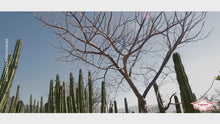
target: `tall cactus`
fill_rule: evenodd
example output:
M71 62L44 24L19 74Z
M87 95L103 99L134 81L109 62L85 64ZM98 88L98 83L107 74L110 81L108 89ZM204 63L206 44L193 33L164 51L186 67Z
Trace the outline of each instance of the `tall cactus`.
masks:
M165 109L162 101L161 95L159 91L159 89L157 83L153 83L155 84L153 85L156 96L159 110L160 113L165 113Z
M127 100L128 99L124 98L125 109L125 113L129 113Z
M83 80L82 71L80 68L79 73L79 77L78 81L79 79L78 84L78 98L79 96L78 100L79 104L78 102L79 106L79 109L80 113L83 113L83 88L84 90L83 85Z
M32 109L33 113L36 113L36 100L34 98L33 110Z
M19 113L23 112L24 106L23 101L18 101L18 104L17 104L15 113Z
M67 108L68 110L67 104L66 91L66 84L63 80L63 113L67 113L68 112Z
M110 100L109 109L108 113L113 113L113 105L111 101Z
M69 93L71 97L72 103L71 105L72 107L71 113L72 112L76 113L76 107L75 94L74 81L73 74L71 71L70 76L70 86L69 91L70 89ZM70 99L70 98L69 97L69 99Z
M59 113L60 113L60 108L61 110L60 105L61 107L60 102L60 98L61 100L60 95L61 94L60 91L61 91L60 88L60 78L58 74L56 76L55 92L55 98L56 112Z
M58 104L57 113L62 113L63 111L63 86L59 86L59 99L60 97ZM56 102L56 104L57 104L57 103Z
M53 85L53 81L51 78L50 83L49 93L48 104L48 111L51 113L55 113L56 112L55 107L55 95Z
M118 102L114 101L114 112L117 113L118 113L117 103Z
M7 62L8 66L7 67L5 66L1 77L0 84L0 112L2 112L7 102L9 95L12 84L16 71L17 68L20 55L21 48L22 44L22 40L20 39L18 39L16 43L16 45L14 51L13 56L9 55L8 58Z
M77 107L76 112L79 113L80 111L79 98L79 91L77 87L76 90L76 105Z
M74 113L73 108L72 110L73 107L72 100L71 96L67 96L67 103L68 109L68 113Z
M175 95L174 97L176 110L176 113L181 113L181 109L179 101L177 96Z
M85 88L84 91L84 105L83 103L84 107L84 113L88 113L89 111L89 100L87 90L87 88Z
M12 96L11 101L11 103L9 109L9 113L14 113L15 108L16 110L15 101L15 96Z
M45 113L49 113L49 110L48 103L45 103L44 107L45 105Z
M30 95L30 113L34 112L33 111L33 106L32 101L33 103L32 99L32 95Z
M43 96L41 96L40 105L40 113L44 113L44 106L43 103L44 105L43 100Z
M177 79L179 86L181 99L184 111L184 113L192 113L199 112L194 109L192 104L191 103L196 101L195 97L193 95L190 85L189 85L187 76L185 72L184 67L181 61L180 55L178 53L174 53L173 56L174 65L176 73Z
M105 83L106 82L102 81L102 85L101 94L101 113L105 113L106 111L106 96Z
M35 109L35 112L38 113L39 113L39 101L37 101L37 105Z
M20 87L18 84L16 94L15 98L13 95L11 102L10 108L9 109L9 113L14 113L16 111L16 107L18 103L19 99L19 91Z
M20 85L18 85L17 88L15 100L15 105L17 106L19 99L19 95Z
M92 113L93 113L93 83L91 77L91 73L89 70L88 75L88 80L89 94L89 112Z

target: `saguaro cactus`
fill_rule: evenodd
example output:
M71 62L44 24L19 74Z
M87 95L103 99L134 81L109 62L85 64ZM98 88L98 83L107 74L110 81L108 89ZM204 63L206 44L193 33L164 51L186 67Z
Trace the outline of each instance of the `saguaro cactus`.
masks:
M45 113L49 113L48 103L45 103Z
M72 110L70 111L76 113L76 104L77 106L75 99L75 94L74 81L73 74L71 71L70 76L70 86L69 91L71 98L72 102L71 107L72 105ZM69 99L70 99L70 98L69 97ZM69 107L69 109L70 109L70 108Z
M71 96L67 96L67 103L68 109L68 113L73 113L73 110L72 107L73 109L72 100Z
M18 84L17 88L15 100L15 105L17 106L19 99L19 94L20 86Z
M85 88L84 91L84 104L83 102L84 108L84 113L88 113L89 111L89 98L88 97L87 88Z
M15 113L21 113L23 111L24 107L23 101L18 101L18 104L17 104Z
M109 109L108 113L109 111L109 113L113 113L113 105L110 100Z
M48 104L48 111L51 113L55 113L56 112L55 107L55 94L53 86L53 81L51 78L50 83L49 93Z
M101 94L101 113L105 113L106 111L106 94L105 87L105 83L103 80L102 84L102 88L101 91L102 89Z
M116 100L115 102L114 100L114 109L115 113L118 113L117 104Z
M93 113L93 83L91 77L91 73L89 70L88 75L88 80L89 94L89 112L92 113Z
M13 113L16 108L15 103L15 96L12 96L11 101L11 103L9 109L9 113Z
M181 99L183 107L184 110L182 110L186 113L192 113L199 112L194 109L192 104L191 103L196 101L195 96L194 97L190 86L191 85L189 85L187 76L185 72L184 67L181 61L180 55L178 53L174 53L173 56L174 65L176 73L177 79L179 86Z
M41 96L40 105L40 113L44 113L44 109L43 96Z
M68 110L67 104L66 91L66 84L63 80L63 113L67 113L68 112L67 108Z
M37 105L35 109L35 112L38 113L39 113L39 101L37 101Z
M63 111L63 86L59 86L59 98L60 98L58 103L55 104L58 104L57 113L62 113Z
M61 94L60 91L61 91L60 88L60 78L58 74L56 75L56 79L55 92L55 98L56 112L59 113L60 113L60 108L61 110L60 105L61 107L60 102L60 98L61 100L60 95Z
M32 100L32 95L30 95L30 113L34 112L33 111L33 107Z
M33 109L32 112L35 113L36 113L36 100L34 99Z
M19 91L20 87L18 84L16 94L15 98L13 95L11 102L10 108L9 109L9 113L13 113L16 112L16 107L18 103L19 99Z
M83 84L83 78L82 71L80 68L79 73L79 77L78 81L79 79L78 84L78 98L79 96L78 100L79 104L79 108L78 108L81 114L82 112L83 114L83 89L84 91Z
M159 89L157 83L153 83L155 84L153 85L156 96L159 110L160 113L165 113L164 105L163 104L160 92L159 93Z
M8 66L5 66L3 72L1 76L0 85L0 112L2 112L5 107L6 104L9 96L10 91L12 84L16 71L17 68L20 55L21 48L22 44L22 40L20 39L18 39L16 43L16 45L14 51L13 56L9 55L8 58L7 62Z
M125 113L129 113L127 100L128 99L124 98L125 109Z
M177 96L175 95L174 97L176 110L176 113L181 113L181 109L179 101Z

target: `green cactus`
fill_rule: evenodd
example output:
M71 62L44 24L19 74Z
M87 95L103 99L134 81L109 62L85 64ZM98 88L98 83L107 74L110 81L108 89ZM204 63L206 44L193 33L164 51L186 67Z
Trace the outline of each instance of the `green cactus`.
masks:
M7 105L6 103L3 109L2 113L5 113L6 111Z
M19 99L19 92L20 86L19 85L17 86L16 97L14 96L12 97L11 104L9 109L9 113L14 113L16 111L16 107L18 103Z
M79 109L79 91L77 87L76 89L76 105L77 107L76 112L80 112Z
M82 71L80 68L79 74L79 78L78 81L79 79L78 84L78 98L79 96L78 100L79 104L78 102L79 108L79 112L82 113L83 113L83 106L84 108L83 103L83 80Z
M162 101L161 95L159 91L159 89L157 83L153 83L155 84L153 85L156 96L159 110L160 113L165 113L165 109Z
M15 103L15 96L12 96L11 103L9 109L9 113L14 113L15 108L16 110L15 106L16 108Z
M181 109L179 101L177 96L175 95L174 97L176 110L176 113L181 113Z
M17 88L15 100L15 105L17 105L19 100L19 94L20 86L18 84Z
M3 112L4 107L5 108L9 95L12 84L16 71L17 68L20 55L21 48L22 44L22 40L20 39L18 39L16 43L16 44L13 55L14 56L8 55L7 64L7 66L5 66L3 72L1 76L0 85L0 112Z
M63 113L67 113L68 112L67 108L68 109L67 105L66 92L66 85L64 81L63 82Z
M91 73L89 70L88 75L88 80L89 94L89 112L92 113L93 113L93 83L91 77Z
M58 74L56 75L56 79L55 92L55 103L56 107L54 108L56 108L56 112L59 113L60 113L61 108L59 107L61 106L60 101L61 97L60 99L60 93L61 95L60 90L61 92L60 87L60 78Z
M45 105L45 113L49 113L49 108L48 103L45 103L44 107Z
M117 103L118 102L114 101L114 112L117 113L118 113Z
M196 101L196 100L194 96L193 95L190 85L189 85L187 76L185 72L184 67L181 61L180 55L178 53L174 53L173 56L174 65L177 77L177 79L179 86L181 99L183 107L184 114L185 113L192 113L199 112L194 109L192 104L190 104Z
M23 101L18 101L18 104L17 104L15 113L19 113L23 112L24 106Z
M34 98L33 110L32 110L34 114L36 111L36 100Z
M35 111L37 113L39 113L39 101L37 101L37 105Z
M41 96L40 105L40 113L44 113L44 107L43 100L43 96Z
M34 112L33 111L33 107L32 100L32 95L30 95L30 113Z
M69 90L71 90L69 92L71 97L72 103L71 105L73 110L70 111L76 113L76 104L75 97L75 93L74 89L75 91L74 84L74 80L72 72L70 74L70 86Z
M48 111L51 113L55 113L56 112L55 107L55 98L54 94L55 96L53 85L53 81L51 78L50 83L49 93L48 104Z
M102 81L102 85L101 94L101 113L105 113L106 111L106 96L105 83L106 82Z
M124 98L125 109L125 113L129 113L127 100L128 99Z
M113 105L110 100L109 109L108 113L113 113Z
M84 113L88 113L89 111L89 100L87 90L87 88L85 88L84 91L84 105L83 103L84 107Z
M59 98L60 98L58 103L55 103L59 105L57 109L57 113L63 113L63 87L61 86L59 86Z
M68 109L68 113L74 113L73 108L72 100L71 96L67 96L67 103Z

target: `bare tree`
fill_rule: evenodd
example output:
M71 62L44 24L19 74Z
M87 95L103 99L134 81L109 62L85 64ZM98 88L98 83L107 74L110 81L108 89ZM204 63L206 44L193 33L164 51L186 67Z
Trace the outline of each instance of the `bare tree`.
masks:
M120 78L119 84L127 83L137 97L143 111L147 112L145 99L150 89L164 71L169 66L166 66L171 55L178 46L185 43L194 42L206 38L207 34L203 34L203 29L206 18L206 12L156 12L152 13L148 12L61 12L52 14L40 13L35 14L35 17L42 22L44 26L48 27L53 33L57 35L59 45L54 45L55 48L60 49L63 53L59 60L67 62L71 62L79 60L91 65L97 69L104 71L103 78L110 77L112 76L116 79ZM145 91L141 94L136 85L137 76L144 76L149 75L150 82L146 84ZM152 59L148 59L149 56L160 56L159 66L154 66L155 63L152 63ZM139 78L138 80L146 81L145 78ZM112 71L116 72L113 74L108 72ZM153 65L149 65L150 62Z

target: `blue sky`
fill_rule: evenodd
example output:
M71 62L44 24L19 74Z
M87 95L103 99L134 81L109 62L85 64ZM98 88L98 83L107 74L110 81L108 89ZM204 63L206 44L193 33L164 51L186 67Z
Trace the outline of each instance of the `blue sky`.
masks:
M49 87L49 82L51 78L55 79L56 74L60 74L61 80L67 80L70 72L79 72L75 70L74 65L68 64L69 63L59 62L54 60L58 54L57 50L52 47L48 42L56 40L54 35L46 28L41 26L40 22L34 18L32 13L6 13L0 12L0 39L1 43L0 48L0 58L2 58L0 61L0 69L2 73L4 63L3 65L4 59L4 55L5 51L4 46L5 38L8 38L9 46L9 53L13 53L14 48L17 38L21 38L23 42L22 47L19 63L16 74L14 80L11 92L11 95L14 95L16 90L16 86L20 84L20 93L21 99L27 102L31 93L35 99L39 100L41 95L46 97ZM48 98L43 98L46 99Z
M61 80L68 80L69 74L70 72L74 72L74 76L77 77L78 75L78 69L82 68L86 78L87 69L81 65L75 64L70 64L53 60L59 55L57 49L53 48L48 42L52 41L57 41L54 34L53 34L46 28L41 26L40 22L34 18L32 13L22 12L8 13L4 12L0 12L0 73L2 72L5 52L4 47L5 38L8 38L9 42L9 53L12 53L14 49L15 43L18 38L21 38L23 41L22 49L18 67L12 87L11 95L15 95L17 85L20 85L20 99L27 103L31 94L33 95L34 99L40 100L40 96L44 96L44 100L47 99L46 97L49 87L49 82L51 78L55 78L56 74L60 74ZM213 79L218 73L220 69L220 59L219 55L220 51L220 26L219 22L220 18L220 13L210 12L207 16L207 20L205 30L207 32L214 28L213 32L209 36L206 40L200 41L196 43L192 43L185 45L177 50L181 55L192 89L196 94L198 96L202 95L208 88L211 84ZM126 97L128 98L129 105L136 105L136 99L132 92L128 92L124 93L120 93L117 99L119 106L123 106L123 98ZM161 88L161 91L168 95L176 90L177 86L169 84ZM155 99L154 92L151 91L148 96L148 104L155 104ZM219 88L220 82L216 81L213 88ZM169 92L166 90L169 89Z

